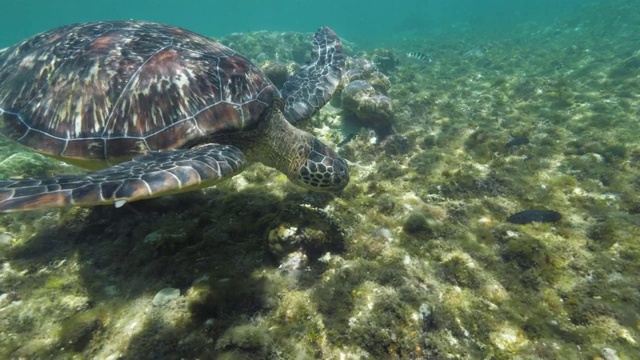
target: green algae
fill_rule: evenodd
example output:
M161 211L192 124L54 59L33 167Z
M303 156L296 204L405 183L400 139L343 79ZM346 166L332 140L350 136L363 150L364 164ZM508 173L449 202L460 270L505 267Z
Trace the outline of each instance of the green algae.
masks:
M68 280L61 276L52 276L48 277L45 284L44 285L45 288L55 290L63 288L68 282Z
M221 351L220 357L224 359L233 359L242 358L242 353L247 353L243 356L248 359L254 357L266 358L271 350L274 342L272 334L268 329L261 327L250 325L242 325L231 328L221 335L216 344L216 348Z
M74 352L81 352L91 341L95 337L97 332L104 326L104 322L107 317L107 308L97 307L74 315L62 322L59 338L59 341L62 346L71 348Z
M449 259L441 263L441 275L445 280L462 287L474 288L478 288L482 282L478 273L469 263L467 260L459 256L454 256Z
M403 225L403 229L406 233L413 234L420 233L428 231L428 222L426 216L420 212L414 211L408 215Z

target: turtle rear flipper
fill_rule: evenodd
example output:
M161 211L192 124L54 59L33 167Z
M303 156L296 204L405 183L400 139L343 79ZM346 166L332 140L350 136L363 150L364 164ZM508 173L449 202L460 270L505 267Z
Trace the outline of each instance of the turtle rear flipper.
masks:
M0 211L5 212L43 209L74 205L85 206L113 204L117 207L130 202L175 193L189 191L213 185L226 177L232 176L243 170L246 163L244 155L237 147L215 144L208 144L196 148L175 150L163 152L153 152L124 163L89 174L38 180L33 179L0 181Z
M294 124L311 116L329 101L340 81L345 64L342 44L334 31L327 27L320 27L313 36L313 48L310 61L302 67L286 81L281 92L285 100L284 113L288 121Z

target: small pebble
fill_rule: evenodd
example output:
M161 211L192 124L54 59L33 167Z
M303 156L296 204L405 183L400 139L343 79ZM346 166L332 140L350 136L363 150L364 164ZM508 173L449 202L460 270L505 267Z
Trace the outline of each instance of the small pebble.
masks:
M12 236L6 233L0 233L0 246L7 246L11 244L12 240Z
M303 253L299 251L287 254L278 268L278 272L284 275L288 275L293 278L299 278L303 272L307 265L307 256Z
M161 306L169 302L179 298L180 294L180 290L175 288L164 288L157 293L154 297L151 303L155 306Z
M619 360L621 359L617 356L617 352L613 349L609 348L603 348L601 351L601 353L605 360Z
M389 229L385 228L379 228L372 233L373 238L382 238L388 241L392 241L393 237L392 233Z

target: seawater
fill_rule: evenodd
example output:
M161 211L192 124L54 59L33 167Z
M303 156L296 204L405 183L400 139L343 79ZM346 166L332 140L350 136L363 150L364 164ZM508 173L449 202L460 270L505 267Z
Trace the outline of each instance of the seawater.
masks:
M323 25L332 27L343 37L356 41L373 44L382 39L391 35L409 31L421 33L425 31L445 30L461 26L468 26L473 32L486 32L505 31L519 23L533 22L547 24L574 12L588 1L574 0L557 1L551 0L491 0L485 1L463 0L398 0L394 1L336 0L319 1L311 0L246 0L242 1L196 0L185 2L165 0L151 1L129 1L125 0L99 1L82 1L78 0L60 1L33 0L29 1L4 0L1 5L2 20L0 24L0 47L8 46L32 35L65 24L88 21L136 19L168 23L190 29L208 36L222 36L232 32L243 32L261 30L310 32Z

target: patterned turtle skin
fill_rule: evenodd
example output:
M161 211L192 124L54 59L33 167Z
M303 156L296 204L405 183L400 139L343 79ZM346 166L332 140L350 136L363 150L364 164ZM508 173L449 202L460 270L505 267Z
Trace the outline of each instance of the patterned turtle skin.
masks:
M140 21L111 21L75 24L57 28L35 36L0 52L0 134L40 153L95 171L86 175L0 181L0 211L19 211L75 205L82 206L113 204L119 207L128 202L207 187L242 171L249 164L259 162L283 172L292 182L311 190L342 190L350 179L346 162L314 136L291 125L313 115L329 100L340 80L344 66L344 57L340 40L330 28L322 27L314 35L310 62L303 66L283 86L283 95L253 63L235 51L201 35L174 26Z

